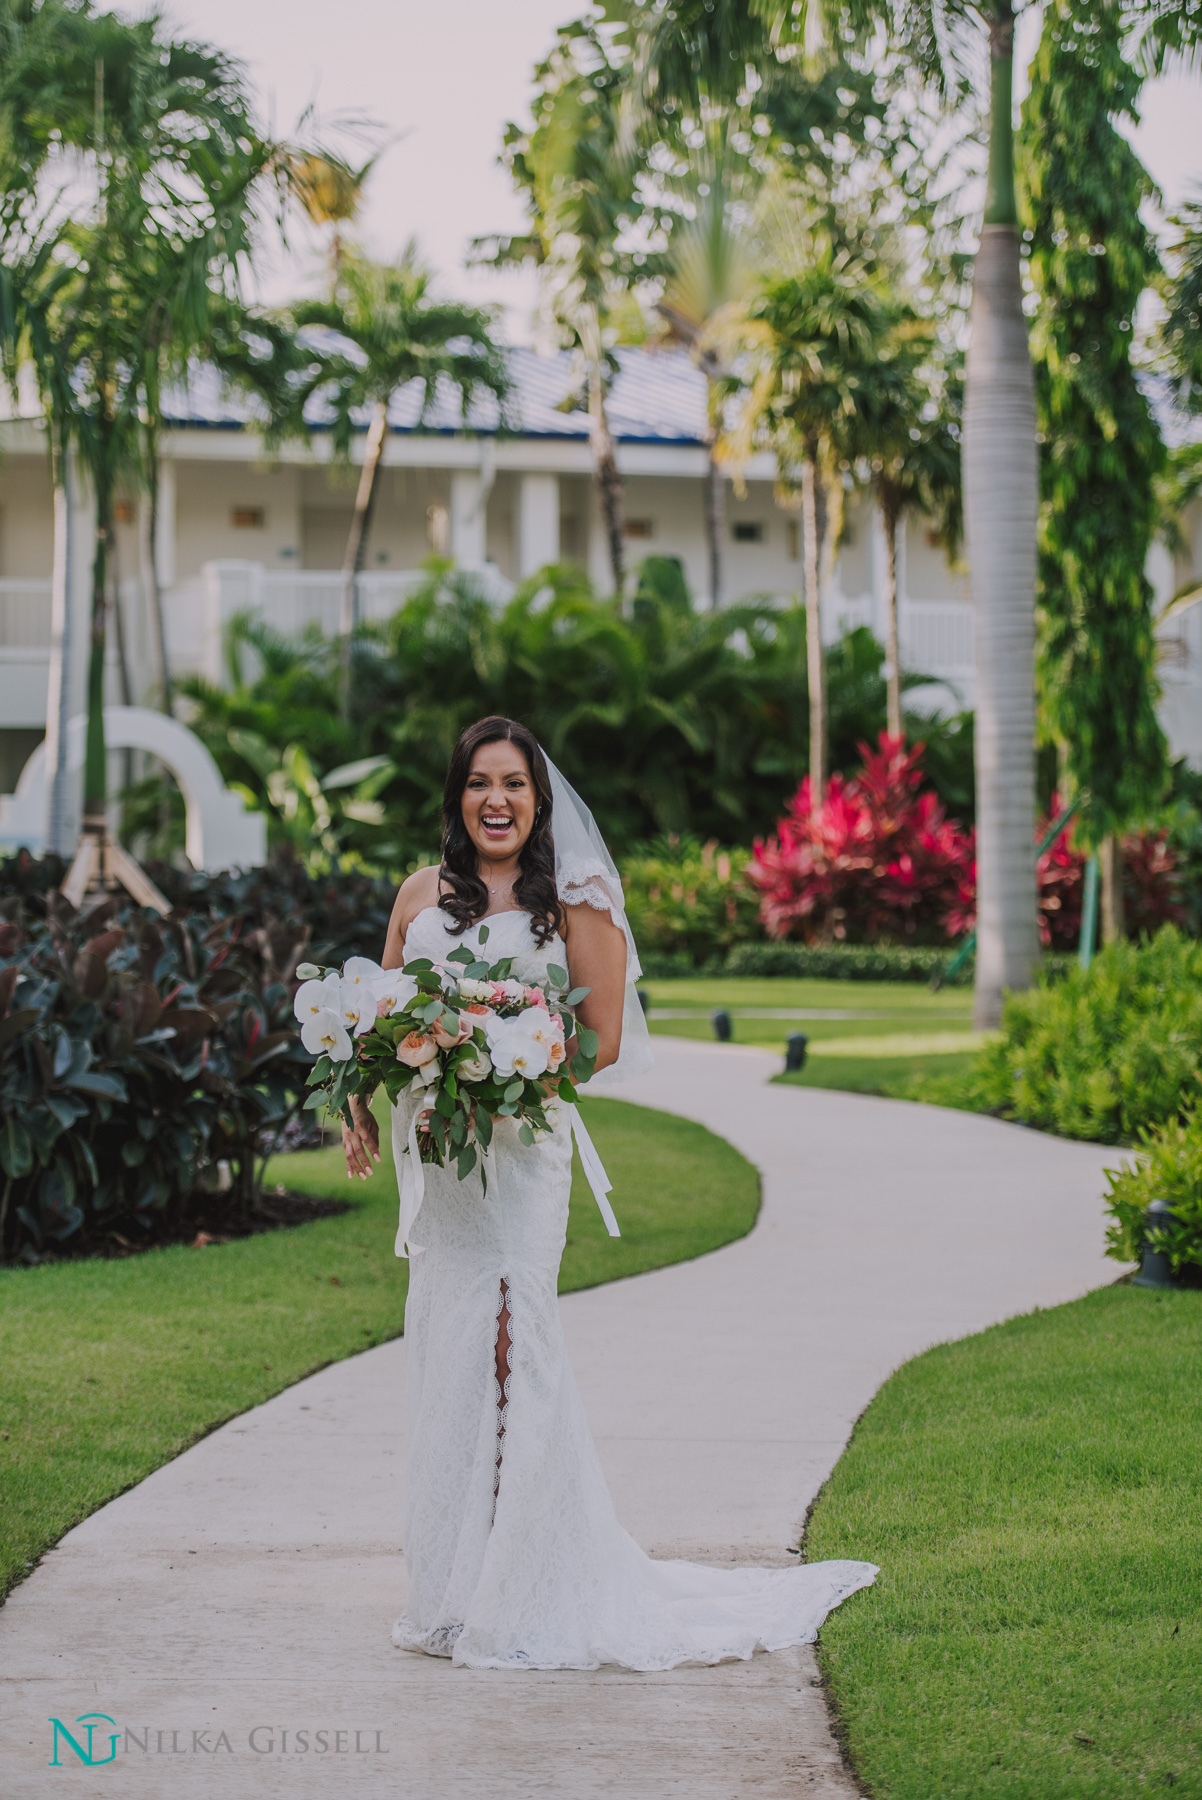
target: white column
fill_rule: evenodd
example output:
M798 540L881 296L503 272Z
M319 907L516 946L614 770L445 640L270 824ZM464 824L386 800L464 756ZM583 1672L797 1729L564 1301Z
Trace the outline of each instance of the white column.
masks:
M486 541L486 493L480 472L476 470L456 470L451 473L450 490L450 554L459 566L465 568L480 568L485 561Z
M63 481L54 494L54 553L51 612L51 636L46 729L45 842L47 849L70 857L78 834L81 797L79 771L71 772L67 754L67 722L85 708L90 628L90 594L92 559L95 547L95 520L92 496L73 452L68 456Z
M159 462L155 557L156 568L159 584L165 590L171 588L176 582L176 466L173 460L163 457Z
M523 474L519 480L517 531L517 558L519 579L526 579L547 564L558 562L560 553L559 517L560 513L559 481L557 476L544 474Z

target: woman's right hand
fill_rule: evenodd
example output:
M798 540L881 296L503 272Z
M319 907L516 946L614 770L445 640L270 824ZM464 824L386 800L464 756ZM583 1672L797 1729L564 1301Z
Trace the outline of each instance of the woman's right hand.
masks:
M355 1095L350 1100L353 1127L342 1121L342 1142L347 1165L348 1180L357 1174L364 1180L372 1171L372 1164L380 1162L379 1127L369 1108L365 1107Z

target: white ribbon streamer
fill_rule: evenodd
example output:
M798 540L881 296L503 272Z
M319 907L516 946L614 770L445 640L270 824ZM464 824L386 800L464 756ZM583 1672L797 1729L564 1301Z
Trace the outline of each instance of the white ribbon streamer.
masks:
M579 1105L571 1105L571 1124L583 1168L609 1235L620 1238L620 1229L608 1197L612 1185L581 1116Z
M424 1197L425 1177L417 1142L417 1121L419 1109L416 1105L411 1116L406 1153L399 1158L399 1212L398 1229L393 1252L398 1257L406 1257L408 1253L407 1244L408 1235L413 1226Z
M417 1141L417 1119L420 1108L415 1107L410 1122L406 1150L396 1158L398 1166L399 1214L394 1254L403 1259L409 1254L408 1239L424 1199L425 1179ZM607 1195L613 1187L576 1104L570 1110L571 1128L580 1156L582 1166L609 1236L620 1237L620 1228ZM490 1184L498 1179L493 1143L481 1158Z

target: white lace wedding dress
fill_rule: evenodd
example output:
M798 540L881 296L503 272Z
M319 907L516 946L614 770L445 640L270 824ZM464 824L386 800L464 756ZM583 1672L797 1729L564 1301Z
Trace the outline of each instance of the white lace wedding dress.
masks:
M573 1145L566 1118L548 1142L524 1147L509 1124L499 1124L487 1195L478 1177L426 1167L423 1199L406 1233L412 1259L405 1327L408 1395L408 1463L401 1538L410 1581L406 1610L393 1629L394 1643L476 1668L590 1669L609 1663L644 1672L719 1661L811 1641L829 1610L876 1575L873 1564L841 1561L778 1569L720 1569L647 1557L617 1520L565 1350L558 1311L557 1280L566 1231ZM524 911L489 916L488 959L513 956L515 976L533 982L545 979L547 963L567 960L559 937L538 949ZM404 954L442 959L458 943L476 944L475 929L458 938L441 908L428 908L410 926ZM507 1283L511 1349L503 1397L496 1382L496 1343L502 1282ZM393 1121L398 1172L415 1102L403 1096Z

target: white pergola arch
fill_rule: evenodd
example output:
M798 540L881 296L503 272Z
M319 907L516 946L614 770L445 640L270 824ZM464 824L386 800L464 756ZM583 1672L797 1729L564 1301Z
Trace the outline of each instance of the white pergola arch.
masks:
M196 869L209 872L260 866L266 858L266 822L262 815L247 811L240 796L226 788L215 760L200 739L184 725L162 713L145 708L107 706L104 715L106 745L110 749L137 749L157 757L173 774L185 799L187 856ZM47 809L46 780L46 748L44 743L35 750L23 767L14 795L0 799L0 840L40 851L45 841ZM72 775L83 768L87 717L78 714L67 725L67 766Z

